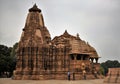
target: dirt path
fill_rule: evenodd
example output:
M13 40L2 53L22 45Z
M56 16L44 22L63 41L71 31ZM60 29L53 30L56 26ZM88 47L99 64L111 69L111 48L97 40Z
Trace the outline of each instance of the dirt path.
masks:
M63 80L13 80L9 78L0 78L0 84L109 84L107 83L103 83L103 79L89 80L77 80L73 81ZM110 84L112 84L111 82Z

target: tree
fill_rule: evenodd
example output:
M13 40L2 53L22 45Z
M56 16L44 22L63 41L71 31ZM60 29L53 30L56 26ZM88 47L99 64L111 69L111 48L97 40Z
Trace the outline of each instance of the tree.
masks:
M4 72L8 72L10 68L10 66L9 66L12 60L10 56L10 55L12 48L10 47L8 47L4 45L0 45L0 77L3 73L4 75Z
M120 67L120 63L116 60L113 61L109 60L108 61L101 63L101 67L105 68L104 69L104 74L106 75L108 72L108 68L116 68Z
M1 76L6 75L8 77L12 76L13 72L14 68L15 70L16 62L16 51L18 44L19 43L15 43L13 46L13 49L12 47L8 47L4 45L0 45L0 77L3 77ZM10 73L8 74L3 74L5 73Z
M13 57L16 57L16 50L18 46L18 43L15 43L13 46L11 53L12 58Z
M12 50L10 56L11 54L12 61L10 65L11 69L10 67L9 73L10 71L10 76L14 75L13 74L14 69L15 71L16 61L16 57L17 59L16 52L16 51L18 47L18 43L15 43L13 46Z
M100 74L105 75L104 70L104 69L101 65L100 67Z

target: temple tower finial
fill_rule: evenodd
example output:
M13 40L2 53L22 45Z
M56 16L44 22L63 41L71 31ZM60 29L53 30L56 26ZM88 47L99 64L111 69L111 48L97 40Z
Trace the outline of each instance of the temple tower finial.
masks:
M35 3L32 8L29 9L29 12L41 12L41 9L38 8L36 4L37 3Z

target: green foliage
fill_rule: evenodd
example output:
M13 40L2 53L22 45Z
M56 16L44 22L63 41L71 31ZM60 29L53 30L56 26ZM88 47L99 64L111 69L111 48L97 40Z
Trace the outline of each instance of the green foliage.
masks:
M11 67L9 65L11 64L12 60L11 56L10 55L12 48L10 47L8 47L4 45L0 45L0 75L4 72L9 72L9 71Z
M14 57L16 57L16 50L18 46L18 43L15 43L13 46L13 48L11 52L11 56Z
M101 65L100 67L100 74L105 75L104 70L104 69Z
M105 68L104 69L104 74L105 76L108 72L108 68L116 68L120 67L120 63L116 60L113 61L109 60L108 61L101 63L101 67Z
M16 63L16 51L15 51L17 48L18 43L16 43L13 47L12 49L12 47L8 47L4 45L0 45L0 78L5 72L9 72L10 73L9 76L11 76L14 69L15 69Z
M10 54L12 59L11 66L10 64L11 70L10 68L11 76L13 74L13 70L15 70L16 62L16 57L17 59L16 52L18 45L18 43L15 43L13 46L12 50Z

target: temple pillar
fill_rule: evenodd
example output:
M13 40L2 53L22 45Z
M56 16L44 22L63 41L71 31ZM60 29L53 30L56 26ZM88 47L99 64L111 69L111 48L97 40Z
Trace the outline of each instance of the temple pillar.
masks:
M83 60L83 55L81 55L81 60Z
M76 62L77 58L77 54L72 55L74 56L74 59Z
M94 59L95 58L90 58L92 63L93 63Z
M73 72L75 72L76 67L77 55L77 54L72 55L74 56L74 66L73 64L74 67Z
M98 58L95 58L96 63L98 63Z

